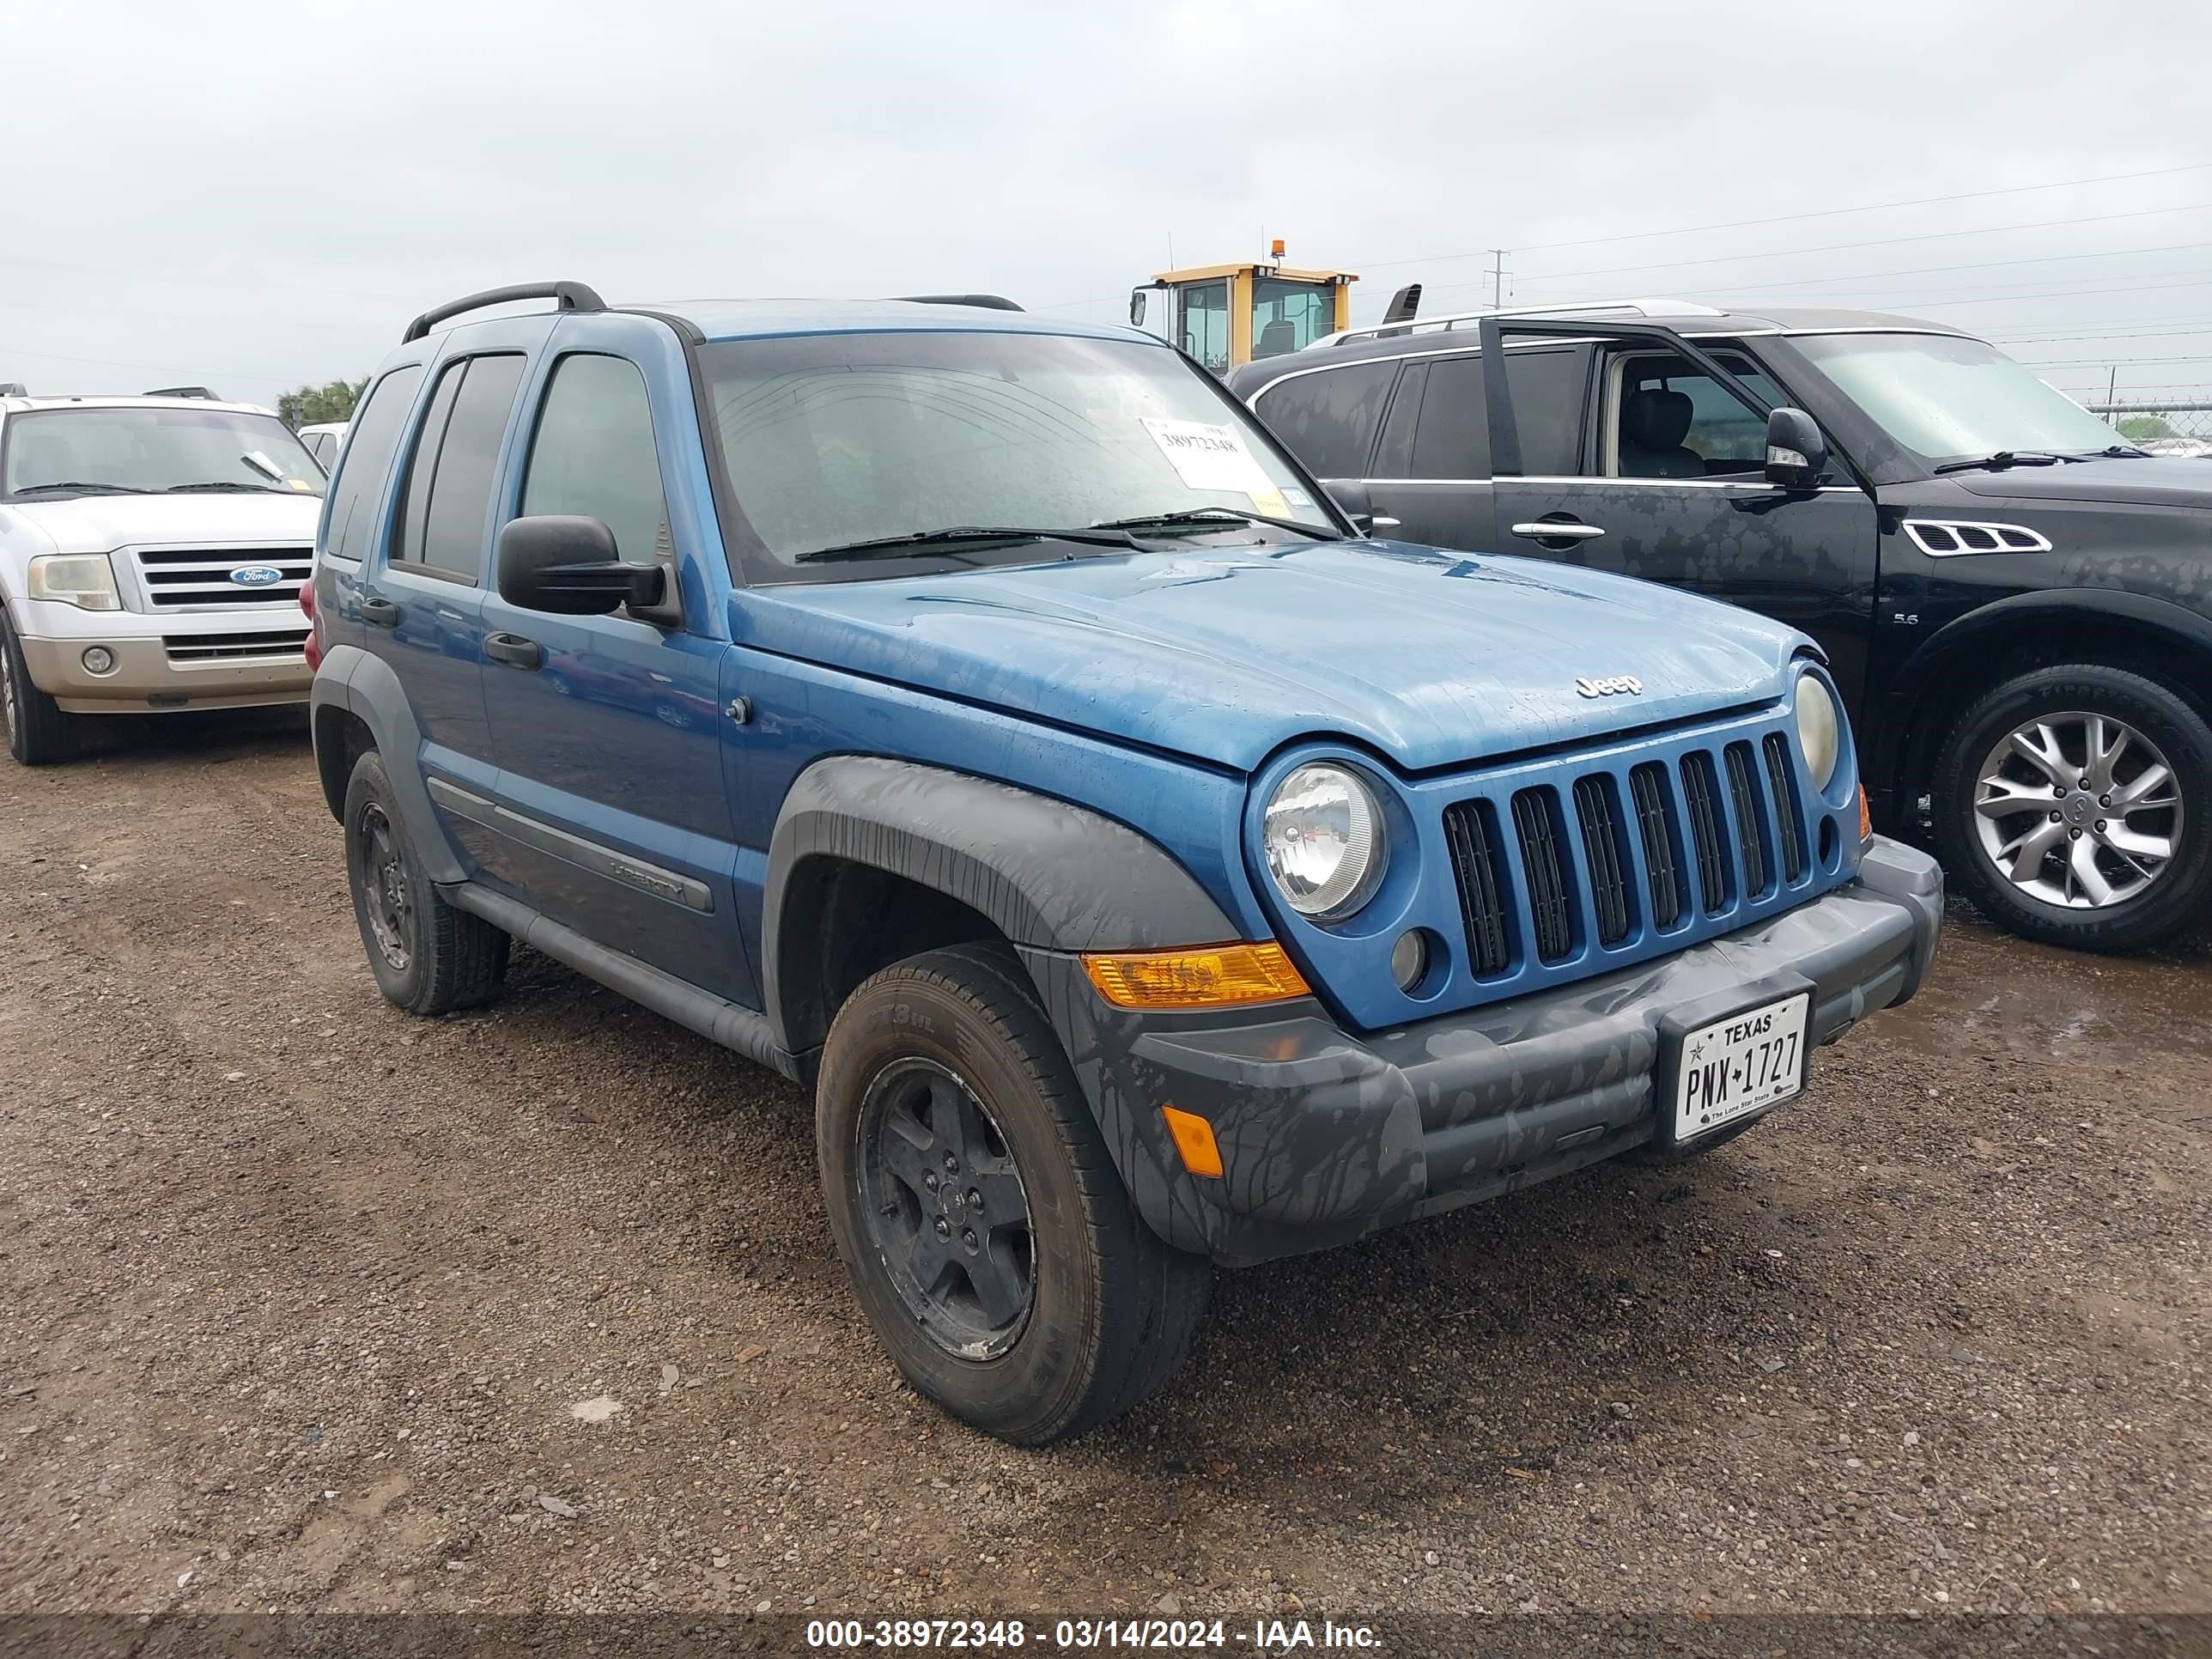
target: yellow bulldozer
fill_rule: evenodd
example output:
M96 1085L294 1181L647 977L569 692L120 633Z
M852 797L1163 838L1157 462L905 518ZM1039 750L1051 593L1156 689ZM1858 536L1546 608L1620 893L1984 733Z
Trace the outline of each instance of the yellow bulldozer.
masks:
M1265 259L1164 271L1131 290L1129 322L1176 344L1209 369L1219 374L1249 362L1295 351L1350 326L1350 287L1358 275L1344 270L1295 269L1284 264L1285 242L1277 238ZM1419 297L1418 283L1394 296L1386 323L1408 320Z

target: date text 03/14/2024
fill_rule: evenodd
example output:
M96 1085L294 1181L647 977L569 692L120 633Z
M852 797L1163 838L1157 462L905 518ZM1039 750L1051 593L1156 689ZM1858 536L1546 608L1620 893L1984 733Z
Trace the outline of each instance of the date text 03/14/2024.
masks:
M1255 1620L1249 1628L1231 1627L1222 1620L1143 1619L1060 1619L1033 1629L1023 1620L816 1620L806 1625L807 1645L818 1649L1018 1649L1033 1644L1065 1651L1117 1650L1164 1651L1244 1648L1262 1655L1285 1654L1303 1650L1370 1650L1383 1644L1370 1626L1301 1620Z

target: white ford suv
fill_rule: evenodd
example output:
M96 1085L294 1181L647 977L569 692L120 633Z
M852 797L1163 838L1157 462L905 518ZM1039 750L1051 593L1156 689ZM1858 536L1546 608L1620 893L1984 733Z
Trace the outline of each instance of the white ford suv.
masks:
M0 395L0 703L11 755L25 764L49 763L76 752L83 715L245 707L306 701L313 675L302 653L308 629L297 597L309 573L325 476L305 446L267 409L216 400L194 388L186 395L50 397Z

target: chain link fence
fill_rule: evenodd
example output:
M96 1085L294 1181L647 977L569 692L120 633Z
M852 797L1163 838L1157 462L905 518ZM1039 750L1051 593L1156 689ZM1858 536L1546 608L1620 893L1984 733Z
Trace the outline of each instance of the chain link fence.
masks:
M2154 452L2212 457L2212 398L2175 402L2124 401L2087 404L2088 410L2106 419L2130 441Z

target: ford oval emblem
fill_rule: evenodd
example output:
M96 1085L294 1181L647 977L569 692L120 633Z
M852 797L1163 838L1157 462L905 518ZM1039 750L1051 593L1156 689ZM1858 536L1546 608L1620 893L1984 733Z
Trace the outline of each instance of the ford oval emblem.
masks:
M229 574L229 579L234 584L249 587L264 587L284 580L284 573L278 568L268 565L249 565L234 568Z

